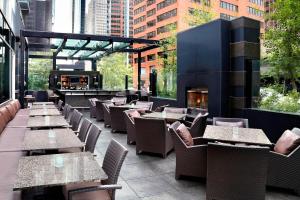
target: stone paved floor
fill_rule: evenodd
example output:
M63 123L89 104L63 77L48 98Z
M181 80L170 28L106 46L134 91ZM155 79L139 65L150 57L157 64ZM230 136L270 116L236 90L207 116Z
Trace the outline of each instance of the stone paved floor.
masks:
M158 157L147 155L141 155L137 156L135 152L135 145L127 145L127 141L126 134L115 133L111 133L111 129L107 128L104 128L103 122L98 122L94 119L90 119L102 129L102 132L97 143L96 150L98 155L97 158L101 165L107 146L112 138L118 141L126 147L129 151L122 167L118 183L122 185L122 189L117 191L116 196L116 200L205 200L205 189L206 191L205 181L179 180L175 180L174 174L175 172L175 153L173 152L165 159ZM299 200L300 196L295 196L291 191L279 191L272 189L267 190L266 200ZM89 117L89 113L85 113L85 117Z

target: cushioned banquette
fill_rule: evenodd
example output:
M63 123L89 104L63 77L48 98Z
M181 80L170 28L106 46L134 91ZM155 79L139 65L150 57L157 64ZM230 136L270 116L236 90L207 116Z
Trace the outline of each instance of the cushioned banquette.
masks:
M22 145L25 133L27 129L26 127L29 116L29 109L21 109L21 106L18 100L12 100L0 106L0 164L0 199L11 200L20 200L21 196L20 192L13 191L13 185L16 178L16 173L19 159L24 156L24 152L22 152Z

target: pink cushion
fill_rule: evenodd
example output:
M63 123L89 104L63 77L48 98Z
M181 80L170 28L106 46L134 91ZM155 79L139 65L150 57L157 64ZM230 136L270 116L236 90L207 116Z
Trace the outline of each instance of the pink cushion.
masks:
M238 127L243 128L244 127L244 123L240 121L241 122L228 122L220 121L216 121L216 126L225 126L234 127Z
M192 136L191 135L189 131L185 125L183 124L181 124L177 127L176 131L182 139L187 146L192 146L194 145Z
M6 123L4 119L3 121L3 116L1 112L0 115L0 135L4 129L6 125Z
M6 107L1 107L0 110L1 115L2 113L1 120L2 120L6 121L4 122L7 123L12 119L11 115Z
M289 130L286 130L281 136L276 143L274 149L274 151L279 153L287 155L288 154L294 150L298 145L299 147L300 141L300 136L293 132Z
M9 104L5 106L6 108L9 112L11 119L13 119L16 113L17 112L12 104Z
M136 110L134 110L128 114L131 119L134 120L134 118L137 118L141 116L139 112Z

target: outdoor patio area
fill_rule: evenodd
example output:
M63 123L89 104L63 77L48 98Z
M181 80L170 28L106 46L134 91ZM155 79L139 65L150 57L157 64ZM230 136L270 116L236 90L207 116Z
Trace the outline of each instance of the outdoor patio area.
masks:
M198 179L184 178L181 180L175 180L175 159L176 159L174 151L169 154L167 158L164 159L159 156L148 155L146 154L136 155L135 145L127 145L127 134L117 133L112 133L110 128L104 127L104 122L99 122L94 118L89 118L89 112L85 110L84 116L90 119L90 120L102 129L102 130L96 146L97 159L101 164L108 145L111 139L115 139L127 148L129 152L123 164L119 179L118 184L122 185L122 189L116 191L116 199L125 200L184 200L182 199L191 200L206 200L206 184L204 179ZM300 196L296 196L293 192L280 189L268 188L266 192L266 200L298 200Z

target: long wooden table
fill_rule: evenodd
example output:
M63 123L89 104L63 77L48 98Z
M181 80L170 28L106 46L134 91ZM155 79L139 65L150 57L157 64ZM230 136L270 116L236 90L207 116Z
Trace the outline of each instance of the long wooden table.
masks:
M59 129L37 130L28 130L26 131L23 143L23 150L27 151L40 150L54 150L58 149L77 148L82 148L85 146L84 145L74 133L71 129L67 129L63 128L64 129Z
M34 117L30 117L28 120L27 127L30 128L34 129L43 128L53 128L66 127L70 127L70 126L66 120L65 120L63 116L38 116Z
M49 108L44 108L42 109L30 109L29 114L30 117L35 116L54 116L61 115L61 114L57 108L51 109L53 108L47 109Z
M81 183L94 181L99 182L108 178L107 174L103 170L90 152L81 152L77 153L57 154L48 155L22 157L19 161L17 172L17 176L16 181L13 187L13 191L20 190L43 187L60 186L70 184Z

